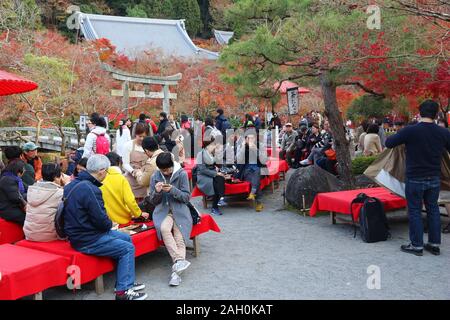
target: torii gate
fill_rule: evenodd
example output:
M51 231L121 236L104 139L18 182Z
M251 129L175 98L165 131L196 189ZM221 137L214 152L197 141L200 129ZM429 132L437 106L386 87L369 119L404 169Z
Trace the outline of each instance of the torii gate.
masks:
M165 77L159 76L148 76L130 73L116 69L106 64L102 64L103 69L111 73L114 79L123 81L122 90L111 90L111 95L116 96L123 97L123 110L125 111L125 115L128 116L129 107L128 106L128 97L136 98L163 99L163 111L170 115L170 99L177 99L177 93L170 93L169 86L174 86L178 84L178 81L182 79L182 74L180 73L170 76ZM145 91L129 91L130 83L139 83L144 84ZM163 85L163 91L159 92L149 92L149 85Z

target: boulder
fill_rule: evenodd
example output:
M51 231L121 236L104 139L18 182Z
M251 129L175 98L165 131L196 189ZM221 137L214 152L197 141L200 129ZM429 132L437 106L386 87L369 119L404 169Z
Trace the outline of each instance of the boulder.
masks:
M299 209L303 209L302 194L305 199L305 207L310 208L317 193L339 191L343 189L343 183L333 175L317 166L313 165L314 166L303 167L296 170L291 176L286 187L286 198L289 204Z
M377 183L375 182L371 179L364 175L359 175L355 177L356 183L356 188L361 189L376 187L378 187Z

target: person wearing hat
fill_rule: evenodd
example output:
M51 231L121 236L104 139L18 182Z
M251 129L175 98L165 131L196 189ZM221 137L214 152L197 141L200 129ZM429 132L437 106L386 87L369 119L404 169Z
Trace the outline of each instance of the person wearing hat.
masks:
M37 151L38 147L35 143L31 142L27 142L22 148L23 152L21 158L25 163L27 163L33 167L35 172L35 181L39 181L42 180L42 162L41 158L37 155Z
M295 148L295 144L298 134L298 132L294 130L293 129L292 123L286 123L285 128L285 133L283 136L281 146L281 152L280 156L283 158L285 157L290 167L291 165L292 167L292 159L294 155Z

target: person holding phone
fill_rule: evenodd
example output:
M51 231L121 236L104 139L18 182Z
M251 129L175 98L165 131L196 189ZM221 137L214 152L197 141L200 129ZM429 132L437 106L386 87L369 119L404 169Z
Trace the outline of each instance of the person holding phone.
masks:
M238 150L237 157L237 163L241 166L241 170L239 173L239 179L245 181L251 182L251 190L247 200L255 200L256 204L255 208L257 212L261 212L264 207L261 201L262 193L260 188L261 178L261 168L266 167L267 155L264 144L259 145L259 139L257 133L254 128L246 131L244 143Z
M190 199L190 190L188 176L186 172L179 163L175 162L171 153L167 152L163 152L157 156L156 163L158 170L153 174L150 184L150 193L147 200L154 205L153 219L155 227L157 231L158 238L163 241L173 262L172 271L169 283L172 286L177 286L181 283L181 279L180 275L190 266L190 262L186 260L186 247L185 243L190 237L193 225L192 217L189 209L187 205Z
M229 178L229 177L219 171L219 169L216 165L215 151L217 150L215 138L211 135L205 135L203 143L203 148L196 157L197 169L197 188L207 196L212 196L213 200L211 214L216 215L223 215L218 206L223 206L225 201L221 200L225 192L225 180Z

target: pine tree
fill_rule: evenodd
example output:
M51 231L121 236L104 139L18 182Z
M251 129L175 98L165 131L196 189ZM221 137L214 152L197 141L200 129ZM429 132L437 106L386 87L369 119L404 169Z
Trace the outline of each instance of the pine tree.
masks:
M197 35L203 27L203 24L201 19L200 8L197 0L172 0L172 3L174 11L174 18L179 19L185 19L185 23L187 31L192 38Z

